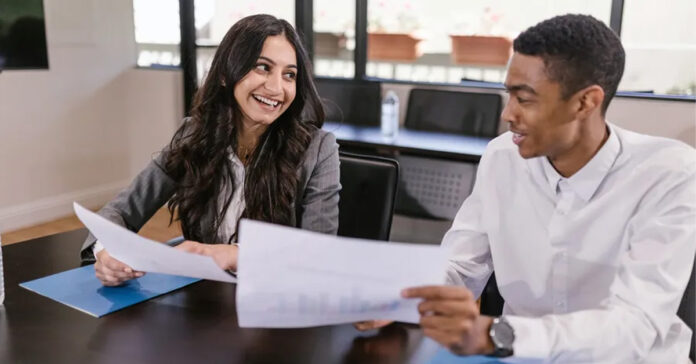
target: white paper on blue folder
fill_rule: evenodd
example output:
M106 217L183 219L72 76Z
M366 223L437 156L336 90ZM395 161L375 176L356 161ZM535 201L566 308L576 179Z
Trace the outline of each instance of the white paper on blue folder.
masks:
M444 283L447 253L439 246L382 242L333 236L243 219L240 225L240 250L238 275L239 281L236 294L239 327L304 327L326 325L376 319L384 319L414 323L418 322L417 299L402 299L400 293L406 287Z
M75 203L73 207L77 216L90 231L100 242L112 257L128 265L135 270L140 271L168 274L235 283L237 279L218 267L211 257L189 253L175 249L166 245L140 236Z

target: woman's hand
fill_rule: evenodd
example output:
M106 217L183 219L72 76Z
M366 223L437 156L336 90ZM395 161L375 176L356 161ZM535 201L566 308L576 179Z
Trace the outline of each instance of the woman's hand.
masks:
M104 286L118 286L131 279L142 277L145 273L143 272L135 271L127 265L112 257L109 254L106 250L101 250L96 256L96 263L94 264L95 274Z
M365 331L380 328L388 325L392 323L394 321L388 320L367 320L369 321L364 321L353 323L353 325L357 330L361 331Z
M187 240L177 246L174 248L191 253L203 255L212 257L217 265L224 270L228 270L237 271L238 245L216 244L204 244L193 241Z

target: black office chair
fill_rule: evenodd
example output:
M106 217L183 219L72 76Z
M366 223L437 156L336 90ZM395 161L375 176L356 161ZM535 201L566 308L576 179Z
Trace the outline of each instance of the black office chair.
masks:
M348 79L343 79L316 77L315 82L317 89L326 113L326 121L339 122L356 125L375 126L380 126L381 110L381 86L380 82Z
M398 185L398 179L399 165L395 160L386 158L340 152L340 180L342 187L339 204L339 222L338 235L343 236L387 241L389 239L395 199Z
M695 259L690 278L680 304L677 314L693 332L695 331L696 321L696 257ZM500 316L503 310L504 300L500 294L497 285L495 274L492 274L481 295L480 310L482 314L492 316ZM696 360L696 355L695 351L696 345L696 335L692 334L691 346L689 356L692 362Z
M502 107L502 96L497 93L479 93L415 88L410 91L405 122L405 128L416 130L431 131L492 138L498 135L499 124Z

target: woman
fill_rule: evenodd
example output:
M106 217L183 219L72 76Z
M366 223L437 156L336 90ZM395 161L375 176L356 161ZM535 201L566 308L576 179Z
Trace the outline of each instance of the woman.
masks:
M99 214L136 232L166 202L171 213L177 212L186 241L177 248L187 251L211 256L224 269L236 270L237 257L236 234L239 218L247 218L292 226L335 235L338 227L339 169L338 148L333 135L321 130L324 114L312 77L309 58L296 32L289 23L268 15L253 15L245 18L233 25L222 41L215 55L207 78L195 96L191 115L176 132L168 147L139 174L130 186L100 210ZM81 251L83 262L95 261L95 273L104 285L118 285L127 280L144 275L113 259L90 234Z

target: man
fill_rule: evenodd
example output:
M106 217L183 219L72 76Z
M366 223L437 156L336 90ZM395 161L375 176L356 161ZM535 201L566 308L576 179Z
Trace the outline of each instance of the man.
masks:
M424 333L459 355L478 354L546 358L559 363L687 363L692 331L675 315L692 270L696 245L696 156L693 148L674 140L640 135L607 123L604 115L622 77L625 55L619 39L606 25L587 15L565 15L546 20L524 31L515 41L505 86L511 96L501 116L511 130L490 142L481 160L473 193L463 204L442 244L452 251L448 272L449 286L418 287L404 290L404 297L424 299L419 308ZM499 289L506 302L503 314L499 319L480 315L475 303L494 268Z

